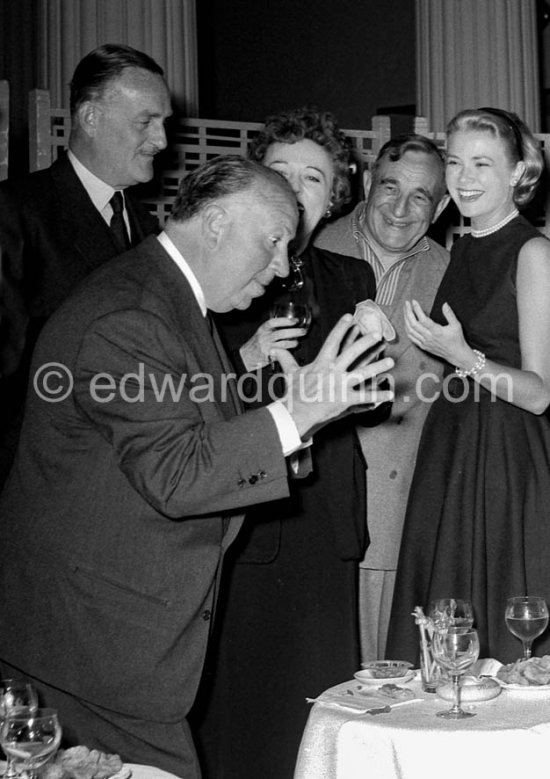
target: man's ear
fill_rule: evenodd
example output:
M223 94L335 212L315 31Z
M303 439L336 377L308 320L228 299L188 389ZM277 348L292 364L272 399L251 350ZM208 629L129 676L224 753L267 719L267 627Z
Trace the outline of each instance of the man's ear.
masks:
M205 243L209 249L214 249L219 245L227 230L229 223L229 215L225 208L215 203L211 203L204 208L202 212L202 232Z
M362 179L364 195L364 199L367 200L372 184L373 179L371 171L366 168L363 173L363 179Z
M77 108L77 119L78 125L83 132L90 137L93 137L97 134L98 122L101 109L97 104L92 101L85 101Z
M432 220L432 224L435 223L450 201L450 194L445 194L440 200L436 206Z

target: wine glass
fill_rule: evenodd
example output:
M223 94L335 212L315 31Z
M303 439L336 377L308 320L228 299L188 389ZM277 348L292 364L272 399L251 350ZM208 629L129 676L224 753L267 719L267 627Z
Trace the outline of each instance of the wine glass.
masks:
M283 317L298 320L291 326L308 329L312 320L312 312L310 307L304 303L297 302L290 297L288 300L275 302L270 309L270 317Z
M522 641L524 659L529 659L531 655L531 648L533 640L543 633L549 623L549 614L546 602L543 598L535 596L516 596L508 599L505 611L505 618L506 624L511 633Z
M7 713L0 728L0 743L6 755L15 768L17 774L25 771L28 779L35 779L37 770L44 765L57 750L60 744L62 732L57 713L54 709L24 707L20 707Z
M450 710L438 712L437 716L449 719L459 719L474 716L474 713L464 711L460 705L460 677L478 658L480 649L477 631L471 628L450 626L437 629L434 631L432 643L433 656L438 665L449 672L452 679L455 700L455 704Z
M38 699L37 694L33 686L22 679L10 678L0 680L0 727L8 713L13 712L21 708L37 709L38 705ZM2 779L13 779L17 774L13 762L7 754L6 770L2 775Z
M469 628L473 627L474 617L471 601L463 599L445 598L430 601L428 616L433 619L435 627L442 627L451 626Z

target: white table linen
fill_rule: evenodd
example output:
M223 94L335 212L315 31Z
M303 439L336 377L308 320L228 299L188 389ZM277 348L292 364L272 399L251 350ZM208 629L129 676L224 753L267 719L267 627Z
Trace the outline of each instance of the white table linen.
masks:
M480 779L491 776L501 779L520 776L548 777L548 746L550 742L550 695L502 692L500 696L490 701L463 705L478 716L461 720L447 720L436 717L436 712L450 708L451 703L421 691L420 682L416 680L408 685L421 700L374 716L319 702L314 704L305 729L298 757L294 779L433 779ZM357 690L357 683L353 680L331 688L331 693L341 693L348 689Z
M131 779L180 779L175 775L173 774L152 766L138 764L124 763L124 769L129 768L131 771ZM5 761L0 760L0 776L5 770Z

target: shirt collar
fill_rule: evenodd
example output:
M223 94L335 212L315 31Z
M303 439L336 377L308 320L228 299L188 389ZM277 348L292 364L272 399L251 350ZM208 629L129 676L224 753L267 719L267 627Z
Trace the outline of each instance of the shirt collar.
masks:
M205 318L207 314L207 308L203 291L195 275L182 255L164 230L156 237L162 246L179 268L186 278L193 292L199 306Z
M69 148L68 153L68 158L73 166L76 174L80 180L97 210L101 213L109 203L115 191L113 187L107 184L99 178L83 165L73 152Z

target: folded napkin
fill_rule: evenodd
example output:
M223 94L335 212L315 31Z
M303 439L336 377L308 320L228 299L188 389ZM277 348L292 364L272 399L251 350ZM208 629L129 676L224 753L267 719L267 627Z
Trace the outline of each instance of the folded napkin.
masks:
M405 700L397 700L377 691L370 692L367 694L359 694L350 689L349 692L345 690L329 690L324 692L316 698L306 698L306 701L312 703L319 703L331 707L349 710L359 714L369 713L373 714L389 712L392 708L414 702L424 700L421 698L413 698Z
M501 662L492 658L484 658L476 661L471 667L468 672L468 676L496 676L498 671L502 666Z

